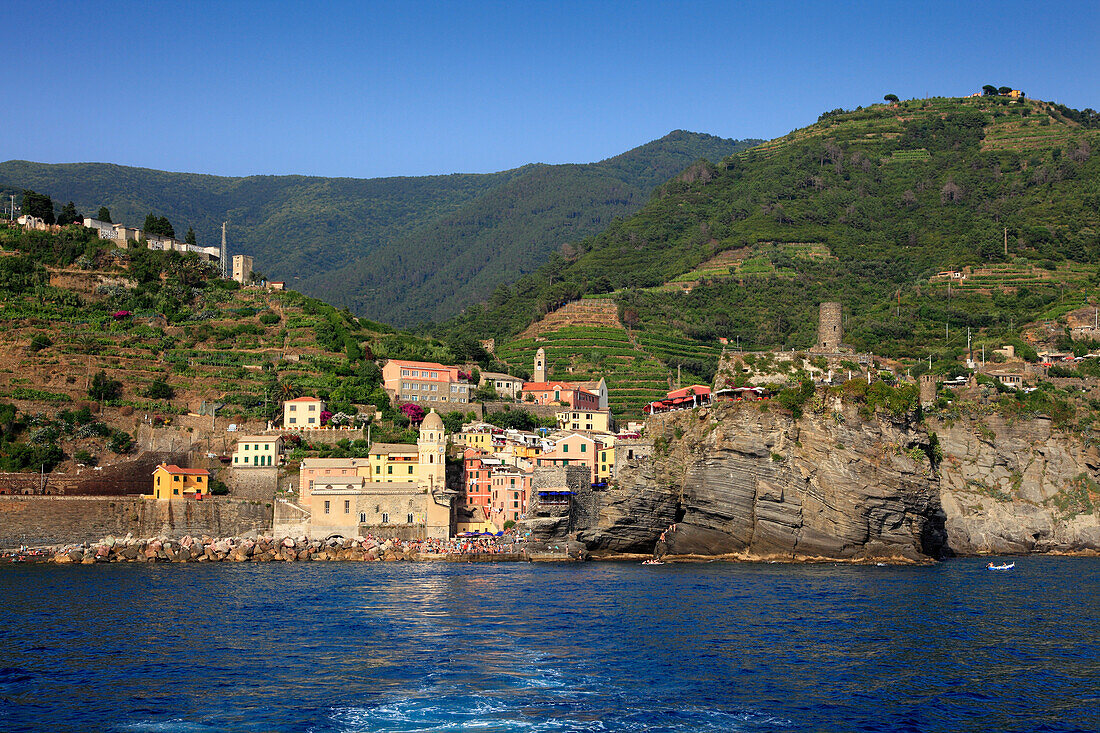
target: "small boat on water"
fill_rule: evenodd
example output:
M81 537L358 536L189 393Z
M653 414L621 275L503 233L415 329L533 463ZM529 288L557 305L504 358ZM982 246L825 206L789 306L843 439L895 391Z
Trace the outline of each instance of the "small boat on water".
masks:
M643 565L663 565L664 563L657 559L650 559L642 562Z
M1012 570L1015 566L1014 562L1006 564L998 565L994 565L991 561L986 567L986 569L991 570Z

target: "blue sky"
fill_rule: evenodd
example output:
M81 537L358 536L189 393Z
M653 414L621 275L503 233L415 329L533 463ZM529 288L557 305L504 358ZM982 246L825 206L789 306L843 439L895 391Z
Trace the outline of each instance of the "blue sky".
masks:
M0 158L56 162L99 161L163 169L233 175L294 173L362 177L504 170L530 162L586 162L606 158L679 128L736 138L773 137L813 122L823 110L873 103L889 92L904 98L971 93L985 83L1021 88L1031 96L1100 109L1100 2L722 2L366 2L36 2L8 3L2 72L8 92L0 110Z

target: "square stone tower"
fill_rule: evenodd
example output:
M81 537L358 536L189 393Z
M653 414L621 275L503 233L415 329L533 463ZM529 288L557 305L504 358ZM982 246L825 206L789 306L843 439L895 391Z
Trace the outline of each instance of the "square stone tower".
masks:
M819 321L817 351L830 353L834 353L841 349L843 341L842 306L837 302L822 302L819 306Z

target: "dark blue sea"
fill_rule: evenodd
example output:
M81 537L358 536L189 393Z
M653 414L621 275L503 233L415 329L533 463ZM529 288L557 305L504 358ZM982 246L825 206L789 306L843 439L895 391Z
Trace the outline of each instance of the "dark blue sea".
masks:
M982 561L960 560L918 568L713 563L651 567L616 562L573 565L385 563L0 566L0 731L332 731L1092 731L1100 729L1100 559L1020 558L1015 572L987 572Z

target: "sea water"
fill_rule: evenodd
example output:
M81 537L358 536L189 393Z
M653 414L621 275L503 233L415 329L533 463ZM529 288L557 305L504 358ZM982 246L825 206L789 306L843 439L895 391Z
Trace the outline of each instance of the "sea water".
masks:
M1028 557L1007 572L984 571L984 561L958 560L927 567L708 563L654 566L621 563L539 564L358 563L0 566L0 730L13 731L658 731L1082 731L1100 728L1100 559Z

